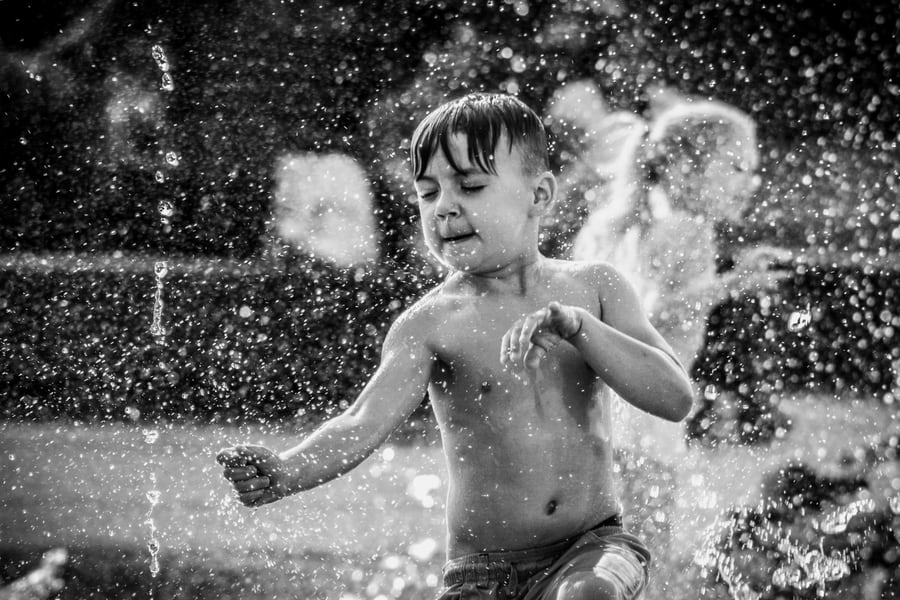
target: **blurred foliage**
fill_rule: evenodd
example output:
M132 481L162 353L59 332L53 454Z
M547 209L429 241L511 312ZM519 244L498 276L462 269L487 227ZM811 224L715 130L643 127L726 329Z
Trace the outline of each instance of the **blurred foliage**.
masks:
M674 0L615 2L596 0L437 2L390 0L376 5L340 0L316 4L270 0L251 5L239 2L147 3L101 0L93 3L16 3L5 7L0 32L0 109L0 209L7 225L0 234L0 250L157 251L242 257L259 253L268 230L275 158L290 151L340 151L366 165L375 188L385 256L403 258L411 208L400 201L406 188L385 169L384 154L399 155L414 121L439 100L471 90L508 90L542 111L555 90L569 81L589 79L597 83L612 108L645 112L651 88L663 85L686 95L715 97L748 112L759 123L765 182L757 217L764 236L798 244L900 246L900 214L893 206L898 186L897 123L900 70L895 37L900 21L896 2L721 0ZM150 52L156 44L164 51L173 89L160 90L162 71ZM177 209L168 226L161 226L155 209L160 200L170 200ZM569 160L564 143L552 149L556 167ZM165 162L166 152L177 152L178 167ZM566 246L547 241L549 252L564 252ZM563 217L579 214L578 208L566 205Z
M0 374L0 414L5 418L43 420L61 417L89 421L167 418L219 422L295 420L301 422L342 410L358 394L377 364L384 335L399 312L433 282L388 265L372 270L337 271L305 260L267 271L236 267L183 270L171 265L164 289L162 323L169 333L164 339L148 335L155 286L153 270L56 270L4 273L0 287L0 362L6 366Z
M704 394L697 411L688 419L688 436L711 446L723 441L742 443L765 442L785 433L790 426L777 409L777 399L787 391L811 390L830 395L868 397L890 404L900 403L896 390L900 384L895 364L900 360L900 280L897 269L867 265L832 265L800 264L776 289L734 296L717 305L707 317L706 338L690 374Z

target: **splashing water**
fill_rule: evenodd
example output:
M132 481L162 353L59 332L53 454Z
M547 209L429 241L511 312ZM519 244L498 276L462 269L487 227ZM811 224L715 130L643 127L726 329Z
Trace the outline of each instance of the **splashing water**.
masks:
M806 308L801 310L792 312L788 320L788 329L792 332L797 332L807 327L811 321L811 312L808 305Z
M151 55L158 67L161 71L166 72L169 70L169 64L163 48L159 45L154 45L151 49Z
M170 65L163 49L160 45L154 45L151 49L151 55L157 66L162 73L160 87L165 91L174 91L174 83L170 71Z
M154 266L154 270L156 281L156 288L153 312L153 318L150 330L151 334L159 338L165 336L166 332L162 324L163 294L164 287L163 280L168 271L168 266L166 261L157 261Z
M900 514L900 495L895 495L890 498L889 502L889 506L891 510L894 514Z
M157 480L155 473L151 473L150 478L151 482L154 487L146 493L150 506L145 523L149 529L148 549L150 554L150 565L149 569L153 577L156 577L160 571L159 557L160 547L160 543L158 537L158 531L153 516L154 508L159 502L162 493L156 488Z
M171 217L174 213L174 207L172 203L166 200L162 200L158 206L158 210L161 216L165 218Z
M830 535L843 533L847 528L852 518L858 514L868 512L875 510L875 504L873 500L868 498L853 502L830 513L823 518L819 525L819 530L826 535Z
M819 596L824 594L826 583L838 581L850 575L853 558L848 550L826 554L820 549L813 548L792 539L779 527L767 523L753 527L753 534L761 544L780 554L783 562L771 574L771 584L784 590L808 590L816 588ZM701 574L705 579L711 570L726 584L733 600L745 600L758 599L762 596L752 588L738 568L732 554L743 542L735 540L746 536L735 536L737 520L718 518L705 532L700 545L693 558L693 562L701 568ZM874 509L874 501L865 498L828 515L840 514L837 520L849 519L844 516ZM721 540L728 540L729 548L720 548Z
M163 73L161 80L160 87L165 91L170 92L174 90L174 83L172 78L169 73Z
M158 430L152 429L146 429L142 431L144 438L145 443L150 444L154 444L158 440L159 434Z

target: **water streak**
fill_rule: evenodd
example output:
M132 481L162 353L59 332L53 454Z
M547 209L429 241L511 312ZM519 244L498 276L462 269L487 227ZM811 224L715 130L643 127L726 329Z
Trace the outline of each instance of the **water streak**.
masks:
M162 324L163 296L164 287L163 280L168 271L168 266L166 261L157 261L154 266L154 270L156 281L156 287L153 311L153 318L150 330L151 334L159 338L165 337L166 332Z

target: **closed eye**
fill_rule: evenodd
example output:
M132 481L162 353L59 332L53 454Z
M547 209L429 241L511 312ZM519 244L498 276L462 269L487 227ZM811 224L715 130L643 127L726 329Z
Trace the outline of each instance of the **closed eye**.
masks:
M486 187L485 185L471 185L469 186L462 186L462 190L467 194L476 193Z

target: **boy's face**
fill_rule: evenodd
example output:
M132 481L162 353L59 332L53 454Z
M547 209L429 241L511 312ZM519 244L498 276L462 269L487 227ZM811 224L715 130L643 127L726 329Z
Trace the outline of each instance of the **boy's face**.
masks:
M509 144L506 134L501 136L494 151L496 174L482 171L467 159L467 140L463 134L453 134L449 139L449 146L460 171L454 169L439 148L422 176L415 183L425 242L431 252L442 262L451 268L472 273L490 273L516 263L537 250L537 238L540 210L534 201L536 177L527 175L523 169L521 151L516 145L508 152Z

